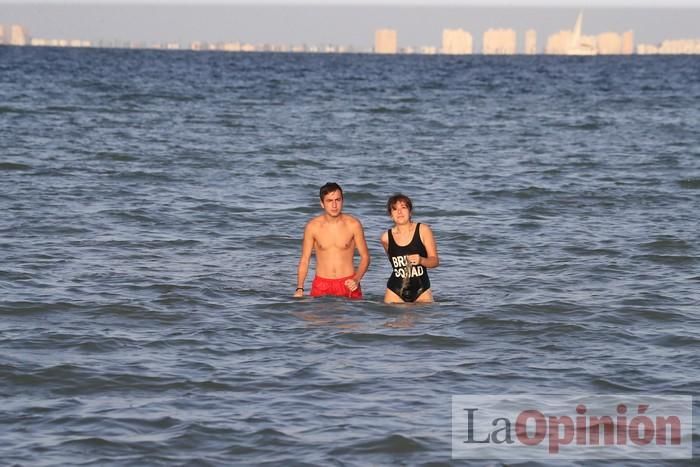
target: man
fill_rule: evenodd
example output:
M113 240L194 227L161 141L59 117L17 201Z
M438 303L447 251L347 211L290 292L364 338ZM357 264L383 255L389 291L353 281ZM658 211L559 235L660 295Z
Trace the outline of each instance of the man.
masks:
M293 297L302 297L304 293L304 284L308 271L311 255L315 250L316 262L316 275L312 283L310 296L321 296L325 295L340 296L356 299L362 298L360 283L369 266L370 258L361 223L355 217L342 213L343 201L343 191L337 183L327 183L320 188L320 204L324 212L307 223L304 232L301 257L298 265L297 278L297 287ZM356 248L360 256L360 261L356 270L354 266L354 253Z

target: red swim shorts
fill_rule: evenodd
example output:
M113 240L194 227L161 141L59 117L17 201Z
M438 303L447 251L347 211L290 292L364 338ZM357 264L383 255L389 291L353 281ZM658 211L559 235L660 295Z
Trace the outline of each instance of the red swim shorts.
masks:
M310 295L314 297L323 296L339 296L354 299L362 299L362 292L359 283L356 290L351 292L345 285L345 281L353 277L354 276L348 276L343 278L329 279L316 276L313 281Z

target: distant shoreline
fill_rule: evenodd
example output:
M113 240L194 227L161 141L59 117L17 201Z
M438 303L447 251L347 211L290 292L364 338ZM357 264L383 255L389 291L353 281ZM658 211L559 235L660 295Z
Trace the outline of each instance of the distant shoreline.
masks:
M643 53L621 54L575 55L538 53L532 54L519 53L511 54L486 54L482 53L462 54L429 53L413 52L401 52L394 54L384 54L367 51L352 50L344 51L312 50L267 50L263 49L230 51L218 49L206 49L174 48L147 46L138 47L120 46L99 46L91 45L87 46L73 45L32 45L20 46L0 43L0 47L21 49L22 48L41 49L78 49L101 50L123 50L146 51L179 52L208 53L235 54L288 54L311 55L368 55L382 57L415 56L428 56L461 58L476 57L557 57L584 58L623 57L647 57L662 56L666 57L679 56L700 55L700 51L688 53Z

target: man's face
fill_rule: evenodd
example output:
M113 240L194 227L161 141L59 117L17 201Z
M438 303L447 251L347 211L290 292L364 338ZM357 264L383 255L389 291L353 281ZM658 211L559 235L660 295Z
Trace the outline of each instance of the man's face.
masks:
M340 191L334 191L325 195L322 201L321 200L321 205L324 210L326 214L332 217L336 217L340 215L342 209L343 203L343 199L342 195Z

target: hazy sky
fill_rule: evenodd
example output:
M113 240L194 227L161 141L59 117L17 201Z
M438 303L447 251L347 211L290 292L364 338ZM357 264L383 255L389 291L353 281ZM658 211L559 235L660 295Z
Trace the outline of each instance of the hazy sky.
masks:
M525 30L532 28L538 32L538 49L542 49L548 35L563 29L572 29L579 9L584 8L583 34L597 34L608 31L621 32L634 29L636 43L658 43L665 39L700 38L700 0L490 0L435 0L431 1L367 0L257 0L207 0L203 1L153 0L44 0L40 2L0 0L0 24L20 23L26 26L33 37L48 38L186 43L196 40L215 42L230 41L285 44L348 45L365 48L371 47L375 30L384 27L396 29L400 46L440 45L442 28L462 28L472 33L476 51L480 50L481 36L486 29L493 27L516 29L521 47Z
M289 5L306 5L310 4L329 5L444 5L469 6L541 6L578 7L611 6L664 7L664 8L677 6L694 7L700 7L700 0L203 0L199 1L195 0L42 0L38 1L24 0L0 0L0 3L15 3L74 4L78 3L83 4L179 4L198 5L211 4L234 5L255 5L266 4Z

